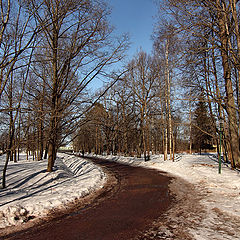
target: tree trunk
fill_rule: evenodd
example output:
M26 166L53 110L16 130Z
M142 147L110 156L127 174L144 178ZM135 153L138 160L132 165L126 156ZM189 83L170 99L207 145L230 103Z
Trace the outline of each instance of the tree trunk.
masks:
M189 138L190 141L189 149L189 153L192 154L192 118L191 103L191 99L189 102L189 120L190 124L189 128L190 134L189 132L190 137L189 135L190 139Z
M230 141L231 149L233 160L235 164L240 166L239 146L238 125L236 112L236 108L233 91L231 76L231 68L229 60L229 51L228 38L229 38L226 27L222 10L220 7L221 5L219 0L217 0L218 8L218 18L220 34L221 46L221 53L223 70L225 83L226 99L226 109L228 116L229 125Z
M240 109L240 69L240 41L239 22L239 17L238 15L239 7L237 11L237 6L238 0L229 0L231 6L232 16L234 24L234 30L236 31L233 31L235 34L237 46L237 51L234 51L233 52L235 62L236 74L236 86L237 98L237 102L238 110ZM238 111L238 137L240 136L240 114ZM238 164L240 164L240 159L238 160ZM235 56L236 52L237 52L237 56ZM240 158L240 156L238 157ZM240 143L239 144L240 146Z
M169 41L167 38L166 42L165 51L165 75L166 93L166 110L168 115L168 119L169 137L169 152L170 160L172 160L172 127L171 110L170 93L171 88L170 85L170 80L169 63Z
M48 161L47 172L52 172L53 170L54 165L56 156L56 146L54 142L55 141L51 141L49 142L48 151Z
M9 94L8 96L10 113L9 124L8 142L6 159L2 174L2 188L6 188L6 174L9 160L13 161L13 151L14 135L15 129L13 115L13 110L12 112L13 106L13 74L11 73L10 83L9 90Z
M48 153L48 143L46 143L44 157L44 159L47 159Z
M6 174L8 165L10 158L10 157L12 154L12 150L14 138L14 134L13 119L13 115L11 110L10 117L9 133L8 140L8 144L6 158L5 164L3 169L2 178L2 187L3 189L6 188Z
M17 160L17 151L18 150L14 149L14 161L16 164Z
M165 157L165 130L163 126L162 128L162 152L164 156L164 160L166 160Z
M168 160L168 130L166 125L165 130L165 143L164 156L164 160Z
M3 170L2 175L2 186L1 187L2 189L6 188L6 176L7 168L10 157L10 151L8 150L6 155L6 159Z
M43 123L41 118L41 116L39 120L38 131L38 143L37 156L37 160L39 161L43 159L43 139L44 141L43 136Z
M47 171L50 172L54 169L53 168L56 158L57 145L58 133L59 129L58 129L60 110L59 108L60 104L59 86L60 84L58 77L58 48L59 32L59 28L58 23L59 25L58 12L58 8L56 5L56 7L53 11L53 17L52 17L54 21L53 23L52 44L52 65L53 69L52 84L52 95L50 123L50 133L49 137L48 156L48 164Z
M172 161L176 160L175 159L175 141L174 134L172 134Z
M54 111L52 111L52 117L50 128L49 140L48 147L48 163L47 170L48 172L52 172L54 164L56 159L57 149L58 129L58 122L59 120L57 116L56 115L58 114L56 109L58 105L59 104L54 104ZM54 96L53 101L55 100L56 101Z
M17 161L19 161L20 157L20 147L18 145L17 152Z

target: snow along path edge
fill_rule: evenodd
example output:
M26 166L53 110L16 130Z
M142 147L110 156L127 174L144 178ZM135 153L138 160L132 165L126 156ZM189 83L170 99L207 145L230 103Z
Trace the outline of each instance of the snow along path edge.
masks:
M65 209L74 202L104 187L107 177L102 168L92 163L91 161L71 155L59 153L53 173L49 173L45 171L46 167L46 161L37 162L21 161L18 163L10 163L8 172L9 188L0 191L0 228L4 228L21 224L34 218L35 219L46 217L51 212L55 210ZM13 177L15 173L18 176ZM34 169L36 173L34 176Z
M174 239L179 240L186 239L207 240L211 239L216 240L239 240L240 232L240 172L232 169L226 164L222 164L222 173L218 175L218 160L214 154L207 154L203 155L193 154L177 154L174 162L170 161L164 161L163 155L152 155L150 161L145 162L143 158L108 155L98 157L107 159L111 161L154 169L165 172L170 176L176 177L169 186L172 194L176 197L177 203L167 212L165 218L155 222L149 232L144 233L143 238L136 238L137 240L150 239Z

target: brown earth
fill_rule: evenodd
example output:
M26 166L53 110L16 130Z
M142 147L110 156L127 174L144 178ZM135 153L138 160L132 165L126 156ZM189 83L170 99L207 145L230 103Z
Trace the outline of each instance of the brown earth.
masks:
M46 219L27 229L17 231L6 235L1 239L32 239L36 240L45 239L57 240L64 239L104 240L153 239L192 239L192 237L185 228L195 224L191 221L187 226L181 225L172 218L178 219L186 216L188 210L192 212L194 216L201 212L201 206L198 206L197 199L189 200L194 192L191 186L178 179L177 181L165 173L140 167L136 167L94 158L90 158L94 163L98 164L105 169L109 176L108 181L105 187L89 197L79 202L64 212L54 212ZM182 195L170 195L170 186L172 193L177 193L180 187ZM189 201L190 205L185 205L183 201ZM183 210L181 206L185 206Z

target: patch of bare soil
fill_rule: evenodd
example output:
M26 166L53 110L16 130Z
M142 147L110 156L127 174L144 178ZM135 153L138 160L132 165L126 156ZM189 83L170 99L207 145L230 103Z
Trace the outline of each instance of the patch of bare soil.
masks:
M163 239L190 240L195 239L193 235L190 233L190 229L196 228L202 221L206 215L206 211L203 205L200 204L200 200L203 198L202 194L197 191L193 185L179 178L174 178L169 186L170 187L171 195L173 195L175 199L170 209L154 222L151 228L141 234L133 239L136 240Z
M215 207L213 203L216 201L215 196L212 196L212 192L203 184L193 185L179 178L173 178L169 186L171 194L175 199L169 210L156 220L149 229L132 239L137 240L163 239L174 240L199 240L197 239L206 240L239 240L240 232L240 216L230 214L222 209ZM212 205L208 205L209 201Z

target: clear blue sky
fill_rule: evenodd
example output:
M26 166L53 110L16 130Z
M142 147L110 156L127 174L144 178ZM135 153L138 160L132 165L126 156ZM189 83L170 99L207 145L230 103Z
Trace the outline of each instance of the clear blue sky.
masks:
M155 5L153 0L107 0L107 1L112 9L112 13L110 19L110 24L115 27L115 32L118 36L120 34L128 33L130 37L131 46L127 53L127 58L125 63L132 59L132 58L137 52L140 48L144 51L150 54L152 49L152 45L151 36L153 32L153 26L155 22L156 22L154 18L157 13L157 6ZM94 90L102 86L101 80L96 79L88 86Z
M152 46L151 35L153 31L153 25L155 22L154 18L157 13L157 8L153 1L154 0L108 0L110 5L112 8L112 15L110 19L111 23L115 26L117 33L129 33L130 37L130 40L132 44L128 54L130 58L141 48L148 53L151 53Z

